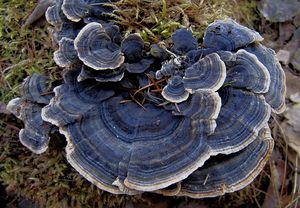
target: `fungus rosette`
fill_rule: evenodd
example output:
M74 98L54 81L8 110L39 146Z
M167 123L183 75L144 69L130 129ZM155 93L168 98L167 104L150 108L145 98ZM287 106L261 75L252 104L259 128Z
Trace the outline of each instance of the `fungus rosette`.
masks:
M151 103L146 103L142 108L134 102L120 104L125 97L112 89L108 89L101 83L88 81L77 82L78 70L68 71L65 77L65 84L54 89L55 97L48 106L43 109L42 116L44 120L59 126L62 133L66 136L68 141L67 152L68 161L83 175L101 188L114 193L122 193L118 186L139 191L153 191L164 188L185 178L203 164L210 156L210 149L206 141L207 135L211 133L215 126L214 120L218 115L220 108L220 100L218 94L210 91L206 96L200 96L181 107L193 108L193 112L183 112L175 115L170 111L166 110ZM204 104L196 107L194 101ZM211 108L206 108L207 104Z
M67 138L66 156L69 163L83 176L101 189L117 194L137 194L143 192L153 192L169 195L188 196L197 198L217 196L238 190L246 186L259 174L271 153L274 145L268 124L271 112L280 113L285 109L285 75L272 50L259 44L263 39L258 33L231 20L218 20L208 26L204 36L203 47L199 47L198 42L191 30L184 28L175 31L171 38L173 45L169 49L162 42L146 47L140 35L136 33L122 37L123 32L118 26L111 24L109 14L112 7L105 4L109 1L85 0L61 0L48 10L46 15L49 22L55 26L59 48L53 56L58 65L65 68L63 84L53 89L55 95L47 106L43 107L41 115L43 120L59 127L60 132Z
M140 35L138 34L131 34L124 38L124 39L121 44L121 50L124 54L126 58L127 62L127 63L124 64L124 66L129 73L142 73L146 71L154 61L155 60L151 57L145 57L143 56L144 42Z

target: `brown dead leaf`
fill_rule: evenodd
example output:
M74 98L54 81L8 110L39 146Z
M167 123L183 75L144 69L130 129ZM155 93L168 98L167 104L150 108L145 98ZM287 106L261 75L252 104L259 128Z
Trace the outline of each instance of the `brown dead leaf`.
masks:
M300 103L300 91L298 92L294 94L293 94L289 97L292 102L296 103Z
M288 145L298 153L299 156L300 154L300 103L296 103L289 107L287 109L284 115L284 116L287 120L283 122L283 127L285 131L287 138Z
M296 27L300 27L300 11L294 18L293 23Z
M283 180L282 180L285 174L285 162L277 156L276 151L274 151L272 155L272 157L270 161L271 177L271 182L270 182L266 196L262 206L262 208L276 207L280 207L281 203L281 197L280 192L281 186L286 184L282 184Z
M279 61L286 65L290 64L291 63L293 68L298 72L300 72L300 28L296 29L295 25L289 22L290 23L281 23L279 29L280 33L279 37L279 41L282 49L279 50L277 54Z
M300 161L299 156L295 151L291 150L292 151L288 151L288 158L292 165L291 164L293 172L292 173L290 179L292 182L292 190L290 195L286 197L286 207L299 207L299 199L300 189L299 191L300 183L300 176L299 172L300 166ZM295 206L292 206L293 205Z
M259 6L259 10L266 19L272 22L284 22L291 19L300 12L300 2L296 0L283 0L285 1L279 0L260 0L258 6Z
M284 67L284 69L286 76L287 92L286 96L289 98L291 97L291 95L295 94L299 92L300 92L300 77L295 75L292 72L291 74L291 69L287 68L289 67Z
M291 55L290 51L281 49L277 52L276 56L279 61L285 65L288 65L290 61L291 57Z
M294 69L298 71L299 73L300 71L300 49L299 47L295 53L294 53L292 58L291 59L291 64L293 65Z
M292 36L296 28L292 23L293 22L287 21L289 22L284 22L279 24L279 41L281 45L284 45Z

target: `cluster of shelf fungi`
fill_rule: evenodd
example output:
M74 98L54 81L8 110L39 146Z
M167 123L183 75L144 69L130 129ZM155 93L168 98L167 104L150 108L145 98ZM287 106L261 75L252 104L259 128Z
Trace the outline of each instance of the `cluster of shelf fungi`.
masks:
M271 113L282 113L285 107L285 75L273 51L260 43L263 39L260 34L231 20L218 20L207 26L201 47L189 28L182 28L175 31L172 36L172 47L167 47L164 41L146 46L140 34L130 34L124 37L119 27L112 23L110 14L113 10L112 2L100 0L59 0L45 12L47 20L54 28L53 38L60 47L54 54L54 60L63 70L63 83L54 87L49 78L43 75L34 74L26 78L21 88L21 96L9 102L8 109L24 122L25 126L19 133L21 143L34 152L39 154L46 151L49 143L49 133L55 125L67 140L66 153L67 160L81 175L101 189L116 194L139 194L143 192L153 192L171 196L187 196L197 198L218 196L228 192L233 192L247 186L260 173L272 152L274 144L268 125Z

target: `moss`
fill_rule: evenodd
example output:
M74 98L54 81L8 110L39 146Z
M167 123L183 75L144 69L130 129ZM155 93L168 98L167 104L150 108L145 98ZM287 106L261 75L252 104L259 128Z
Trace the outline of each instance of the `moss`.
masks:
M88 182L75 171L67 162L64 153L65 142L63 137L53 134L49 149L43 155L35 155L21 145L17 138L18 129L23 126L13 117L7 118L5 124L2 123L0 130L2 136L0 143L0 179L8 185L8 189L15 192L18 196L32 199L43 206L50 207L99 207L106 206L110 207L121 206L131 197L113 195L103 192Z
M142 195L135 196L115 195L104 192L88 182L73 169L67 162L65 158L64 151L65 142L63 138L58 137L52 138L49 149L43 155L36 155L32 153L20 144L17 138L17 129L6 126L4 131L9 132L10 136L6 133L0 143L0 180L4 181L8 185L7 189L14 192L20 197L32 199L43 207L125 207L128 203L138 204L139 206L150 207L156 206L161 201L166 201L168 205L182 203L198 203L207 204L211 207L246 207L254 207L262 203L264 197L263 193L257 192L257 190L267 186L263 183L269 183L265 173L261 174L252 185L240 191L217 198L199 200L182 197L164 197L159 195L147 193ZM16 125L14 118L10 118L8 124ZM4 132L0 130L1 135Z
M24 0L13 0L9 1L5 0L0 0L0 49L0 67L1 71L0 78L0 102L6 102L18 95L19 90L19 86L24 77L34 72L38 72L46 74L49 74L50 69L55 66L52 57L53 50L51 49L52 44L46 29L46 27L30 29L23 29L22 25L27 14L29 14L33 7L35 1L31 0L30 1Z
M127 33L136 32L140 33L145 40L155 42L169 38L170 36L176 29L184 27L190 27L193 31L195 36L199 38L203 38L203 32L210 23L217 19L233 18L251 27L256 19L257 17L254 12L256 5L253 1L250 2L246 0L239 1L225 0L204 0L200 1L178 0L156 0L152 1L148 0L124 0L117 4L119 9L115 11L116 22L127 29Z
M124 28L127 33L134 32L139 32L146 41L157 42L163 39L168 39L173 31L178 28L190 26L196 36L201 39L203 32L207 25L216 19L222 19L230 17L238 20L251 26L256 19L254 13L255 3L244 0L237 1L225 0L207 0L199 1L177 0L124 0L117 4L118 8L115 12L116 22ZM53 50L52 42L45 26L41 28L22 29L22 25L33 7L35 1L18 0L0 0L0 9L1 13L0 18L0 68L1 72L0 79L0 101L5 102L18 95L19 86L24 77L34 72L38 72L49 75L53 79L58 79L59 77L57 69L52 58Z

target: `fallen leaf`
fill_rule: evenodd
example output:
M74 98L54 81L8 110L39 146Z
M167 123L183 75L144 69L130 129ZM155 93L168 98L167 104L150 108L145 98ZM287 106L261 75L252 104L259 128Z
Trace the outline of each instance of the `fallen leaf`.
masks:
M291 74L291 69L287 68L289 67L284 67L284 69L286 77L287 93L286 95L289 99L293 94L298 93L300 92L300 77L295 75L292 72Z
M294 18L293 23L296 27L300 27L300 11Z
M294 69L296 69L299 73L300 71L300 48L298 48L298 50L294 53L292 58L291 59L291 64L293 65Z
M280 190L282 185L286 185L282 183L284 175L285 162L276 155L276 151L274 151L272 155L272 159L270 161L271 174L270 181L266 196L262 206L262 208L276 207L280 207L281 201Z
M289 20L288 22L284 22L279 24L279 41L281 44L282 45L286 43L292 36L296 28Z
M291 53L287 50L282 50L282 49L278 51L276 55L277 59L285 65L288 65L290 62L291 57Z
M292 102L296 103L300 103L300 92L298 92L293 94L289 97Z
M272 22L284 22L291 19L300 12L300 2L296 0L261 0L259 3L259 9L263 16L268 20Z
M287 120L283 122L283 127L285 131L287 138L288 145L293 149L300 155L300 103L296 103L289 107L287 109L284 115L284 116L286 119Z

